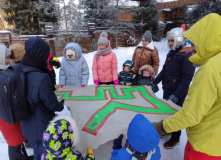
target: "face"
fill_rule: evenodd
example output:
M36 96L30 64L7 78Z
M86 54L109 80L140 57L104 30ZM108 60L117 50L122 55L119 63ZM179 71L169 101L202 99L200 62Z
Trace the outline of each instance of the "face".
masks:
M150 73L148 71L144 71L146 72L143 72L143 77L150 77Z
M196 52L196 48L195 45L191 44L190 50L188 51L193 52L195 53Z
M151 42L146 41L142 41L142 45L145 46L149 44Z
M66 55L71 59L73 56L73 54L69 55Z
M99 44L99 46L98 46L100 50L103 50L107 48L108 47L103 44Z
M7 66L11 61L9 55L7 58L6 56L5 63Z
M129 66L125 66L124 69L125 72L129 72L130 70Z
M168 40L168 44L170 48L171 50L174 44L174 39L170 39Z

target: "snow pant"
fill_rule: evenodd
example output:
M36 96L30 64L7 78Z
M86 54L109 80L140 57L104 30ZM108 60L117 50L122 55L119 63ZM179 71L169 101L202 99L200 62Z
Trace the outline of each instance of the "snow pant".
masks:
M23 143L19 144L21 145L16 146L12 146L8 145L8 151L9 159L12 160L28 160L29 158L27 154L26 150Z
M221 156L217 157L219 156L210 156L206 154L201 152L195 151L189 142L188 140L185 148L184 156L184 160L221 160Z
M42 143L42 140L38 140L34 141L29 141L29 142L31 145L34 151L34 160L40 160L43 153L45 153L45 149Z
M171 133L172 135L170 139L170 140L175 141L179 141L180 139L181 131L176 131L178 132L173 132ZM163 93L163 99L164 99L168 100L169 98L173 93L165 91ZM183 104L186 97L186 96L181 97L183 98L178 99L177 103L176 104L181 107L182 107Z

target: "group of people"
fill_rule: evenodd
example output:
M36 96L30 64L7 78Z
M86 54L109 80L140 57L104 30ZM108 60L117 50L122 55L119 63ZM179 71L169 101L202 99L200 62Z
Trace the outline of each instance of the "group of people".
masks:
M98 40L98 51L94 54L92 70L94 82L97 86L102 85L149 85L155 93L159 90L157 85L162 81L163 98L171 101L182 108L172 116L162 121L151 124L143 115L137 114L130 123L128 128L126 144L122 148L122 135L115 139L113 149L111 160L129 160L133 159L142 160L160 160L160 151L158 146L160 137L171 133L171 139L164 144L164 148L172 148L180 142L181 129L187 128L187 135L188 139L185 150L184 160L216 160L221 159L220 140L221 127L219 124L221 112L220 107L220 93L221 89L220 82L221 68L219 64L221 48L221 31L219 28L221 20L220 15L214 14L209 14L200 20L185 32L181 26L173 29L168 32L166 38L168 42L169 52L167 56L162 69L158 75L159 61L158 51L153 43L152 36L150 31L146 31L142 37L141 41L136 48L133 55L132 60L126 60L123 64L123 69L119 74L117 71L117 58L115 54L112 50L111 45L106 32L102 32ZM72 149L79 141L77 126L74 120L69 117L58 117L54 118L54 112L63 110L64 101L58 101L54 93L55 75L53 70L48 70L48 64L53 66L60 67L59 81L59 85L74 86L79 86L83 87L88 84L89 74L88 64L82 55L81 47L76 43L70 43L65 46L63 53L63 58L61 63L53 56L49 58L50 49L48 44L39 37L33 37L26 41L23 51L24 55L13 62L20 63L22 67L33 71L26 74L27 99L31 107L34 111L30 119L22 121L13 125L8 124L0 119L0 128L9 146L9 155L10 159L21 156L26 157L22 159L30 159L24 149L23 142L27 139L33 148L35 160L56 159L83 159L82 155ZM0 69L5 69L10 62L10 54L12 59L16 57L16 49L9 50L1 44L0 49ZM96 159L93 155L93 151L89 146L86 159ZM190 89L189 86L193 78L196 66L200 66L195 76ZM187 41L192 47L185 47Z

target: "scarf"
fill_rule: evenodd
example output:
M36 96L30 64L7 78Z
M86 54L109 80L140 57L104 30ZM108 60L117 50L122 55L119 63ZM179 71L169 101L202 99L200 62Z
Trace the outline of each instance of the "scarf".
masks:
M21 64L22 64L33 67L40 69L43 73L47 73L50 77L50 78L53 83L53 79L52 76L47 67L48 64L46 60L44 60L32 55L25 54L22 60L21 59ZM53 91L55 91L56 90L53 84L52 83L53 87Z
M104 56L108 54L112 51L112 49L110 46L108 47L106 49L102 50L100 50L99 47L96 55L96 60L98 61L100 56Z

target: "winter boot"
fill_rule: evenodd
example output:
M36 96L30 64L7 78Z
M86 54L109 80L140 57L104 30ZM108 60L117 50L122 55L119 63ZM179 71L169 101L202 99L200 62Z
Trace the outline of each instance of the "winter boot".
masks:
M172 149L172 148L180 143L179 140L175 141L174 141L170 139L170 140L165 143L164 142L164 147L167 149Z

